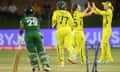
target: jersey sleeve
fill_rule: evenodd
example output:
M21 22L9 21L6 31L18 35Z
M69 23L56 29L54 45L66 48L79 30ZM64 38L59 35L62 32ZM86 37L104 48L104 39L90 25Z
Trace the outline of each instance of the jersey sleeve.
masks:
M20 24L24 24L24 19L22 18L19 23Z
M109 15L109 13L103 10L101 10L97 8L95 8L94 13L101 15Z
M57 17L56 12L55 10L52 17L52 26L55 26L56 24L56 15Z
M79 14L79 17L84 17L85 15L85 13L83 12L79 12L78 16Z
M40 19L36 19L38 20L38 25L40 25Z

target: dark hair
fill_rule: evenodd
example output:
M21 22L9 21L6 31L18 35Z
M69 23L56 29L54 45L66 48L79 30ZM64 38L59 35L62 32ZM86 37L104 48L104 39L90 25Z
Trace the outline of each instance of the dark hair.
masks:
M74 4L72 10L73 11L75 11L77 9L78 5L79 4Z

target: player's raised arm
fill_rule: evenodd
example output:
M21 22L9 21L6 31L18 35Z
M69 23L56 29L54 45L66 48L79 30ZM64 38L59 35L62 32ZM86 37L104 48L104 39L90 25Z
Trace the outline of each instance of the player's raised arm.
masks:
M109 11L107 12L104 10L102 10L96 7L95 3L93 1L92 6L95 14L104 15L109 15ZM102 5L104 5L104 2L102 2ZM109 6L112 8L112 5Z
M89 2L88 1L87 7L84 11L84 16L90 16L93 12L93 10L92 10Z
M107 2L102 2L103 8L105 9L102 10L98 9L95 4L96 3L92 3L92 6L96 14L101 15L103 19L102 24L103 22L102 34L101 45L100 49L101 47L100 59L99 57L98 63L103 63L107 62L105 63L112 62L113 62L112 53L111 55L111 50L109 42L112 32L112 24L111 26L112 22L112 18L113 16L112 7L113 9L111 2L109 1L105 1ZM108 54L105 54L106 53Z

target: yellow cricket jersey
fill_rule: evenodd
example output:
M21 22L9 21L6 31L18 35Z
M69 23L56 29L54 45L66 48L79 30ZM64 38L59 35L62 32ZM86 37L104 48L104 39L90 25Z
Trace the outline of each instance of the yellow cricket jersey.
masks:
M74 30L81 31L79 30L83 30L83 21L84 13L82 12L76 11L75 10L73 14L74 26Z
M56 26L57 29L59 29L63 27L69 27L67 26L72 27L73 23L72 15L70 14L71 13L65 10L57 10L55 11L54 12L52 18L52 24Z
M108 30L112 31L111 30L111 26L113 14L111 9L105 10L101 10L97 8L96 8L94 12L97 14L104 16L103 17L103 29Z

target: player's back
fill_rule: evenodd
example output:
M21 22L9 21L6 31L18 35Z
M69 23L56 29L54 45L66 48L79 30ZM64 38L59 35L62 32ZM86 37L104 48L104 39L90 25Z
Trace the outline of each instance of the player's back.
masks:
M83 12L75 11L74 11L73 15L74 25L74 29L77 30L83 30L83 21L84 13Z
M32 15L28 15L30 16L26 16L20 21L23 25L24 23L25 29L25 31L28 32L35 31L39 31L39 20L35 17Z
M56 10L54 13L53 17L53 21L57 22L56 23L57 30L58 29L59 29L67 27L71 27L72 23L73 25L73 20L71 15L70 12L69 12L66 10Z

